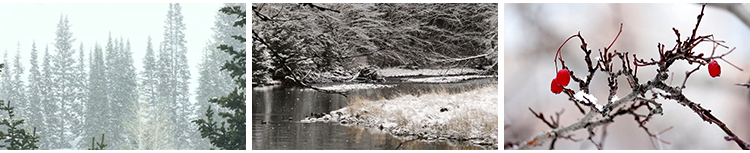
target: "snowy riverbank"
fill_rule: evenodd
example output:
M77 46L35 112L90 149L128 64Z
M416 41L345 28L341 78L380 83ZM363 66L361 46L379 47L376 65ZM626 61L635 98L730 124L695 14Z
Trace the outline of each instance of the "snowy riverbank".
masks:
M378 70L378 74L383 77L392 77L415 76L438 76L449 75L472 74L476 74L484 72L483 70L474 69L468 68L461 68L439 69L421 69L415 70L396 68L386 68L384 69Z
M397 98L372 101L359 98L354 98L347 107L334 111L318 118L309 118L301 121L302 123L321 122L333 122L348 126L361 126L383 130L403 139L412 140L447 140L462 143L468 142L476 145L487 146L497 150L498 120L497 108L498 98L498 88L495 84L490 86L456 94L450 94L442 92L424 94L420 96L406 95Z
M406 82L419 83L448 83L457 82L474 79L485 78L495 77L496 76L484 75L460 75L458 76L440 76L434 77L414 78L402 78L402 80Z
M394 87L395 85L376 84L368 83L355 83L353 84L341 84L337 85L327 86L317 87L320 89L334 91L341 92L345 92L353 90L365 89L369 89L386 88Z

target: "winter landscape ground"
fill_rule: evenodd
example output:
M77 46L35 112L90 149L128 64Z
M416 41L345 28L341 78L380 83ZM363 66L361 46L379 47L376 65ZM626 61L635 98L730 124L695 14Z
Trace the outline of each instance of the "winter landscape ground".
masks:
M322 114L318 117L313 116L299 121L301 123L328 123L367 128L379 129L405 140L419 140L423 141L446 140L459 144L472 144L497 149L498 121L497 109L498 99L498 89L496 84L489 84L476 89L461 91L452 94L443 89L436 89L417 95L403 94L391 99L380 98L375 100L362 97L353 97L347 103L347 107L332 111L327 114ZM390 69L385 73L399 74L402 81L414 83L449 83L480 78L495 77L488 75L466 75L466 73L476 73L470 69L442 69L419 70ZM346 91L369 88L385 88L390 87L394 85L381 85L365 83L356 83L325 86L320 88L339 91ZM435 76L423 78L410 78L416 76ZM441 77L448 73L454 76Z

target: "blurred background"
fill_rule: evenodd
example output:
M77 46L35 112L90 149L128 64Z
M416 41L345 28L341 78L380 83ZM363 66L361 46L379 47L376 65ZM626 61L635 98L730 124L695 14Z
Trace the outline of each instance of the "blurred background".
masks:
M625 24L622 33L612 48L620 52L636 53L639 58L653 58L658 60L657 43L662 43L670 50L675 44L676 36L672 30L673 26L679 30L683 41L691 34L701 10L701 4L504 4L504 137L504 142L522 142L537 134L551 129L531 113L528 108L544 113L548 117L563 109L566 111L561 115L561 126L565 126L573 123L583 116L564 94L554 95L550 90L550 83L556 74L553 58L557 49L566 38L580 31L592 52L592 59L598 56L598 50L608 46L617 34L621 23ZM733 85L739 83L747 83L750 77L750 28L727 8L707 6L697 35L706 35L713 34L717 40L724 40L729 47L738 47L733 53L724 58L745 70L739 71L727 63L719 60L722 70L721 77L711 78L706 67L702 67L689 78L683 93L691 100L710 110L741 138L746 141L750 141L750 105L748 88ZM639 128L632 115L619 116L608 126L607 136L603 144L604 149L740 149L736 143L724 140L725 133L716 125L705 122L691 110L673 101L658 99L664 108L664 116L655 115L646 125L653 134L672 127L674 128L658 136L670 143L660 143L656 140L652 142L643 129ZM571 39L561 50L567 65L581 77L586 68L586 64L583 60L584 54L580 49L581 42L577 39ZM577 142L561 139L556 142L555 149L596 149L595 145L585 139L590 135L583 129L574 132L573 138L584 140ZM591 85L591 93L599 99L599 104L606 104L608 90L605 73L597 72ZM673 86L681 84L686 72L696 67L680 60L671 67L670 78ZM653 67L640 67L638 73L641 83L653 78L657 69ZM617 97L623 97L631 92L626 79L620 76ZM711 55L712 47L711 43L703 43L693 50ZM578 91L579 85L572 81L568 88ZM599 141L603 129L599 126L595 140ZM715 54L725 54L729 49L718 48ZM750 10L749 4L740 4L738 8ZM549 149L549 141L548 143L533 149ZM617 69L621 68L617 57L614 62Z

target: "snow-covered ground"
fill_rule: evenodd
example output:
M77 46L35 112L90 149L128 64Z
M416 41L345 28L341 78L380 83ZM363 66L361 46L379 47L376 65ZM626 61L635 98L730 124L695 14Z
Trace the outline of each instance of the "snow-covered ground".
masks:
M421 83L447 83L458 82L466 80L481 78L486 78L493 77L495 76L485 75L462 75L458 76L441 76L435 77L415 78L405 78L401 79L406 82Z
M496 84L474 90L456 94L450 94L443 92L424 94L420 96L406 95L397 98L372 101L361 98L354 98L347 107L334 111L320 118L310 118L300 121L301 123L324 122L332 122L344 125L361 125L386 131L396 136L407 139L434 140L467 141L476 144L497 148L498 122L497 106L498 100Z
M474 74L483 72L482 70L467 68L462 68L440 69L421 69L415 70L396 68L386 68L377 71L379 75L385 77L390 77L413 76L435 76L448 75L469 74Z
M340 92L344 92L352 90L365 89L387 88L388 88L396 86L394 85L379 84L363 83L355 83L353 84L343 84L328 86L316 87L321 89L335 91Z

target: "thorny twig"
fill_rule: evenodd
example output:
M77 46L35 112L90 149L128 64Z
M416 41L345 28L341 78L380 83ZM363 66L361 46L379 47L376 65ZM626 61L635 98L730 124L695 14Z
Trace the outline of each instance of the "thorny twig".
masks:
M553 140L550 149L554 149L554 143L559 138L568 138L574 141L568 133L585 128L589 131L588 139L599 149L603 149L604 136L606 135L606 126L603 127L602 138L598 143L593 140L595 128L601 125L607 125L614 121L615 117L623 115L632 115L641 128L649 135L652 142L656 139L665 144L670 144L658 136L673 128L668 128L657 134L652 133L645 124L656 114L662 114L663 110L660 103L655 100L659 97L674 101L691 109L705 121L718 126L728 135L724 140L736 142L740 148L747 150L750 145L735 135L725 124L711 114L710 110L704 108L686 98L682 93L688 78L702 66L707 65L711 60L720 59L728 63L742 72L742 69L723 58L737 48L733 48L721 55L714 56L717 47L729 48L720 40L715 40L713 35L696 36L697 30L703 17L705 8L705 3L690 37L686 41L681 41L679 32L676 28L672 28L677 38L675 46L671 49L666 49L664 44L658 43L657 48L659 55L658 61L652 58L647 61L639 58L633 53L633 67L631 67L628 52L620 52L610 49L622 32L622 24L617 35L610 45L603 50L599 50L599 56L596 60L596 64L591 63L591 50L587 48L587 44L580 32L567 38L559 48L555 56L554 62L557 70L559 60L563 69L568 69L574 82L578 82L580 93L589 94L589 86L596 71L601 71L608 75L608 85L610 90L606 105L602 106L585 97L581 98L575 98L576 92L572 89L564 88L564 93L568 96L570 101L574 102L584 116L576 122L566 126L560 127L559 120L559 112L557 120L551 117L552 122L547 121L541 112L538 114L529 108L535 116L547 124L553 130L541 133L524 142L516 143L506 143L506 147L521 149L528 149L533 146L543 145L546 141ZM577 37L581 42L581 49L585 54L584 58L589 72L584 80L578 77L567 67L561 53L561 48L571 39ZM669 76L669 67L677 60L683 60L690 64L697 63L698 65L695 69L685 72L686 77L682 85L673 87L664 83ZM651 79L642 85L637 77L638 67L657 66L657 74ZM620 99L615 98L619 85L617 81L620 76L624 76L633 91ZM715 48L710 56L704 57L704 53L697 53L692 50L702 42L711 42ZM614 70L613 61L614 57L618 57L622 63L622 69ZM639 114L635 111L641 108L649 109L649 114ZM579 103L590 107L588 113L580 107ZM650 91L653 97L646 98L645 94ZM736 84L742 86L750 88L750 84ZM623 107L626 103L630 103L629 107ZM595 120L597 114L602 116Z

